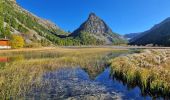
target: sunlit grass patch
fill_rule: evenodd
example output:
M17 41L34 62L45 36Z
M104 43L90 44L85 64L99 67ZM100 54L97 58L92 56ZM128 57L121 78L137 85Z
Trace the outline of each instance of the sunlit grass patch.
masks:
M159 96L160 95L166 96L170 96L170 73L170 50L146 50L141 53L137 54L131 54L126 56L122 56L117 58L111 59L109 62L112 69L113 74L118 78L124 81L130 85L132 84L132 83L140 86L142 90L143 93L146 92L150 94Z

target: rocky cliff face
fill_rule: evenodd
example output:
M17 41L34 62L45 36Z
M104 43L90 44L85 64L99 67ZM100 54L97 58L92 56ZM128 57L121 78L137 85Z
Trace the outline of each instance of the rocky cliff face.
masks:
M82 29L85 31L89 32L90 33L97 34L101 34L112 33L112 31L105 23L105 22L98 17L93 13L92 12L89 16L88 20L82 25Z
M117 34L112 32L112 31L106 23L101 19L93 13L91 13L86 21L76 30L70 35L73 36L78 36L81 32L85 32L88 33L98 39L105 41L106 44L109 44L121 42L123 41L121 37L119 37L121 36Z

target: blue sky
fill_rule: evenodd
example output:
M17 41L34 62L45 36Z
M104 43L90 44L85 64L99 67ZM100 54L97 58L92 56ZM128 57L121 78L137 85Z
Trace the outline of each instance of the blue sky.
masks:
M141 32L151 28L153 25L158 23L165 19L165 18L170 17L170 0L17 0L18 4L24 8L40 17L47 19L53 22L60 27L66 31L72 31L79 27L81 23L85 21L87 18L90 12L93 12L100 17L110 26L113 31L121 34L137 32Z

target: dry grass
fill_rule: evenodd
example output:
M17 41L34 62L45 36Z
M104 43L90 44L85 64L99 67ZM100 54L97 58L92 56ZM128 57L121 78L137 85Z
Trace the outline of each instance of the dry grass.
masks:
M60 68L67 67L73 67L80 66L87 69L95 76L96 73L99 72L99 69L104 69L105 65L105 61L103 57L107 56L110 52L117 52L117 50L115 50L108 48L85 48L81 49L81 48L74 49L74 48L70 49L64 48L53 48L49 49L42 49L18 50L12 50L0 52L0 56L10 56L14 57L12 61L13 62L8 63L4 66L0 68L0 99L11 99L9 98L17 99L17 97L22 97L26 93L30 91L32 86L41 87L40 80L42 75L47 72L50 71L56 70ZM30 56L34 58L35 59L27 59L23 56L25 55ZM40 55L42 58L37 57L37 53L39 57ZM47 57L42 57L45 56ZM52 56L54 57L49 57Z
M160 96L158 95L169 96L170 94L170 50L162 50L156 49L158 50L146 50L142 53L137 54L133 54L116 58L109 61L109 62L111 65L113 72L114 75L118 78L129 84L134 84L138 85L142 88L142 92L146 92L153 95Z

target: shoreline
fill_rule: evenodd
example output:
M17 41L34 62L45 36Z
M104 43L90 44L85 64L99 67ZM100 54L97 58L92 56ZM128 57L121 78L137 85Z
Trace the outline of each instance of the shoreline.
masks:
M59 48L72 49L87 48L105 48L118 49L119 50L120 48L120 50L124 49L122 50L127 49L170 49L170 47L152 47L138 46L58 46L54 47L47 47L33 48L28 48L14 49L0 49L0 53L10 51L28 51L43 50L50 50Z

